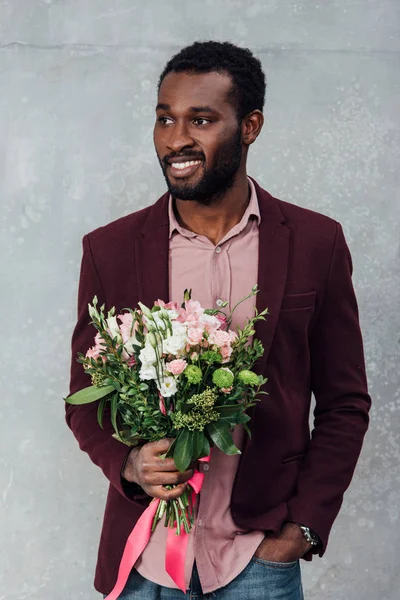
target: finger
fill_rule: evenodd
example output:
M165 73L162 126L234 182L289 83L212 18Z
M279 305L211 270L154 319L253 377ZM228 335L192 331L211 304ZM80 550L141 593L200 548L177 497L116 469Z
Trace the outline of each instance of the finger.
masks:
M162 486L152 486L150 495L154 497L159 498L162 500L173 500L180 497L183 494L187 487L187 484L181 484L170 490L166 489Z
M158 456L152 459L151 466L152 469L159 472L177 472L178 470L176 466L173 458L167 458L163 459Z
M163 438L163 439L153 442L148 443L147 445L152 454L155 455L165 454L174 440L169 438Z
M145 484L149 486L166 485L176 485L184 483L188 481L193 475L193 470L188 470L182 473L178 471L173 472L151 473L147 474L144 479Z

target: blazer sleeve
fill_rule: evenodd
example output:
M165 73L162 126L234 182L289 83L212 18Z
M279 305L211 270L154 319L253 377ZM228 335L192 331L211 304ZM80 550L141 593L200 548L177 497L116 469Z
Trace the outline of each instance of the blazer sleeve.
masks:
M315 396L314 425L309 446L299 474L296 495L288 502L289 520L307 525L319 535L322 543L317 549L321 557L325 551L330 530L342 503L344 493L350 483L360 452L369 421L368 415L371 402L367 387L362 338L359 324L357 303L352 283L352 261L340 224L336 222L336 233L325 291L313 328L310 341L311 371L311 386Z
M129 483L121 477L121 472L131 448L112 437L113 432L108 405L104 413L103 424L103 430L98 423L97 416L98 402L76 406L65 402L65 417L68 425L77 439L80 449L86 452L94 464L100 467L111 484L129 501L142 506L146 505L149 498L139 486ZM90 385L91 381L80 363L76 362L78 352L85 354L88 348L94 345L95 328L89 322L88 303L92 302L94 295L98 297L100 307L104 302L108 309L105 291L99 276L92 253L89 236L85 235L83 239L83 250L78 293L78 318L72 337L72 357L71 362L70 395Z

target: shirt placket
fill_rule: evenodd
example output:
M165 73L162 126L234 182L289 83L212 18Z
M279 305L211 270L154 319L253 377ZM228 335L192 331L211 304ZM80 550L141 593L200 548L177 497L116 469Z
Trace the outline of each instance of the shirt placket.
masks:
M222 305L226 300L230 305L231 299L231 271L229 257L230 240L223 244L215 247L213 256L212 283L212 288L213 308L217 308L227 313L227 308L223 309Z

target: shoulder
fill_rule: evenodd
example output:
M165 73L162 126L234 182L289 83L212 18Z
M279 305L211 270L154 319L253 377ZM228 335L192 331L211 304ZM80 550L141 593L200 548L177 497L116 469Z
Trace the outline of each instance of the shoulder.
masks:
M120 253L125 254L130 252L134 243L145 231L151 234L156 232L162 226L168 223L168 194L164 194L153 204L130 214L113 221L90 232L84 236L84 243L88 244L92 250L97 256L103 255L108 252L114 255Z
M101 226L87 233L85 237L89 238L90 243L107 242L113 241L132 234L131 232L140 231L150 213L152 207L150 206L115 220L103 226Z

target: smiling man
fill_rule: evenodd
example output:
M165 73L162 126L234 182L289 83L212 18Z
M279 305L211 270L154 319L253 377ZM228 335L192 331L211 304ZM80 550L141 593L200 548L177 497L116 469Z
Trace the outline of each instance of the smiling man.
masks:
M209 464L202 466L205 476L186 556L187 598L214 597L219 600L303 599L299 560L324 554L329 534L354 471L367 427L370 402L367 387L357 305L351 280L352 263L340 224L330 218L274 198L246 173L247 153L262 129L265 81L260 62L247 50L229 43L198 42L182 50L168 62L160 78L154 132L155 150L169 190L153 205L85 235L78 301L78 320L72 342L71 394L88 385L83 369L75 360L76 352L85 352L92 343L92 328L88 325L87 306L95 294L108 306L135 306L139 300L150 306L158 298L181 302L185 288L193 288L192 296L208 307L219 307L226 299L232 307L257 283L260 290L256 301L251 297L235 311L232 327L242 326L255 310L269 307L268 320L257 324L256 334L266 350L257 370L268 378L265 397L253 409L250 441L238 426L232 436L243 454L228 457L215 448ZM112 424L105 417L103 430L98 427L95 404L77 406L66 404L67 421L82 448L103 471L110 483L97 564L95 588L108 595L117 580L118 567L127 538L152 497L171 499L179 496L193 471L177 472L172 459L159 460L171 441L163 440L129 450L112 437ZM183 596L165 570L164 562L167 531L161 522L131 572L121 598L136 600L179 599ZM317 399L311 436L308 424L312 391ZM166 484L177 484L173 490L165 489Z

